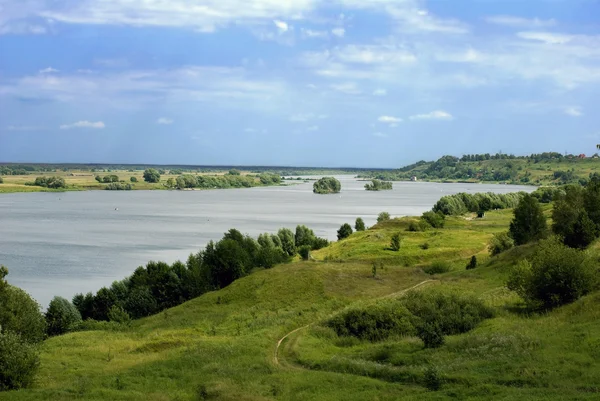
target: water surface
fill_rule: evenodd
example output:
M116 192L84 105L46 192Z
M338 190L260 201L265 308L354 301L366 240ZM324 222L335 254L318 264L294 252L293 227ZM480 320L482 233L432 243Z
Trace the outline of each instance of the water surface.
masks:
M418 215L431 208L441 196L461 192L489 192L506 193L524 190L530 192L536 188L502 185L416 183L411 182L395 183L392 191L368 192L363 189L364 183L349 176L339 177L342 184L342 193L337 195L316 195L312 193L312 183L281 187L203 191L101 191L53 193L0 194L0 263L9 268L8 282L26 290L45 307L55 294L71 299L75 293L95 291L129 275L139 266L150 260L162 260L171 263L201 249L210 240L218 240L231 227L256 237L261 232L275 232L282 227L294 229L297 224L306 224L319 235L334 240L340 225L347 222L353 226L356 217L362 217L368 226L374 224L378 213L386 210L393 216Z

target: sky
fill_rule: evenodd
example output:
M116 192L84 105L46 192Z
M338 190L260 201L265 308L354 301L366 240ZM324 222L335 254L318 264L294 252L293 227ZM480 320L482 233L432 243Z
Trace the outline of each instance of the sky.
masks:
M600 0L63 0L0 0L0 162L46 162L377 167L391 168L448 154L497 153L529 154L550 151L593 154L600 137Z

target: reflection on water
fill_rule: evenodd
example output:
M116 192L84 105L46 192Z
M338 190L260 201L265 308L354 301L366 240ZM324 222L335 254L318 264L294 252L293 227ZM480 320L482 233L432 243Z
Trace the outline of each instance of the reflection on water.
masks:
M378 212L387 211L393 216L417 215L429 209L441 196L461 192L499 192L531 191L536 188L501 185L412 183L395 183L392 191L368 192L363 189L364 183L347 176L339 178L342 183L342 193L335 195L313 195L312 182L293 186L205 191L101 191L58 193L0 194L0 263L9 268L9 282L26 290L45 307L55 294L70 299L75 293L93 291L131 274L136 267L150 260L163 260L169 262L186 258L192 252L196 252L210 240L218 240L231 227L256 237L261 232L273 232L282 227L294 229L297 224L306 224L319 235L333 240L340 225L347 222L354 226L355 217L363 217L367 225L374 224Z

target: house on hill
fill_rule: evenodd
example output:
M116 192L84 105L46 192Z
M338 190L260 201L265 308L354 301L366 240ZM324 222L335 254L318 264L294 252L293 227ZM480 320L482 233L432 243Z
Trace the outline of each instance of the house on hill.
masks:
M580 159L585 159L586 157L586 155L585 154L581 154L577 157Z

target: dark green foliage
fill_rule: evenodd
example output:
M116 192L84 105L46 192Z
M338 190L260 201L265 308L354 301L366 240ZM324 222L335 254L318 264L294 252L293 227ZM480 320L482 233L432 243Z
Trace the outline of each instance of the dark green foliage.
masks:
M564 191L560 188L552 187L540 187L530 195L536 197L540 203L544 203L546 204L551 202Z
M158 183L160 180L161 176L159 172L155 169L151 168L150 169L146 169L143 174L144 180L149 183Z
M369 191L393 190L393 184L390 182L382 181L377 179L373 179L371 184L365 184L365 188L368 192Z
M312 249L313 250L318 250L326 247L329 245L329 241L326 239L318 237L316 237L313 242Z
M522 245L531 242L540 240L544 238L548 235L547 222L540 205L536 198L528 194L523 196L517 207L514 209L514 217L510 225L509 234L514 241L516 245Z
M442 329L440 325L437 321L433 320L434 321L426 321L421 324L417 327L417 336L423 341L425 348L438 348L442 346L445 342L444 334Z
M407 231L412 232L422 232L426 231L432 227L424 220L420 219L417 221L411 221L408 226Z
M363 219L359 217L359 218L356 219L355 225L355 229L357 232L361 231L365 231L366 228Z
M46 323L39 306L27 293L19 288L9 285L4 279L8 272L3 266L0 270L0 329L3 333L9 331L21 336L24 341L31 343L36 343L42 341L46 335Z
M510 249L514 247L514 242L507 232L500 233L495 233L491 240L489 247L491 255L495 256Z
M399 233L394 233L391 239L390 248L393 251L399 251L401 247L401 237Z
M39 186L47 188L56 189L62 189L67 188L66 182L65 182L64 178L60 177L37 177L34 183L35 186Z
M445 224L445 216L442 212L438 212L429 211L424 213L423 214L421 218L432 227L435 228L444 228Z
M390 214L387 212L382 212L378 215L377 219L377 223L379 223L390 220Z
M0 334L0 391L12 390L16 390L29 387L33 382L40 363L39 354L36 346L27 342L20 335L4 330Z
M139 180L135 177L130 177L130 182L133 183L137 183L138 181Z
M437 274L441 274L449 272L451 269L451 267L448 262L444 261L436 261L431 264L431 265L424 268L423 269L424 272L431 275Z
M345 223L340 228L337 232L337 236L338 240L342 240L349 237L353 232L352 228L349 224Z
M437 369L433 367L428 367L424 373L424 384L426 388L432 391L438 391L442 389L443 383L443 379L441 375Z
M539 307L549 309L573 302L593 290L598 285L598 269L584 252L564 246L556 237L541 242L531 260L523 262L512 270L506 287L516 292L529 304L533 307Z
M237 176L241 175L241 172L239 170L235 169L230 169L232 170L229 170L228 174L231 175Z
M313 184L313 192L317 194L326 194L339 193L341 190L341 184L338 180L333 177L324 177L319 180Z
M466 267L466 270L471 270L477 268L478 264L477 257L474 255L473 255L470 260Z
M583 249L587 248L597 237L599 232L599 227L590 216L598 217L598 213L595 208L600 206L600 201L597 199L600 189L596 188L597 183L597 179L593 176L586 189L576 185L571 185L565 186L563 191L555 196L552 215L553 223L552 228L553 232L562 238L564 244L574 248Z
M583 198L583 205L589 217L594 223L600 232L600 177L597 173L590 176L590 181L586 187Z
M110 175L103 177L102 182L105 183L115 183L119 182L119 177L115 175Z
M112 190L121 191L132 190L133 188L131 184L127 183L121 183L117 182L115 183L111 183L107 185L106 184L105 190Z
M294 256L296 253L295 238L294 233L290 230L286 228L283 228L278 231L278 237L281 242L281 246L284 252L289 256Z
M299 255L301 256L302 260L307 261L309 260L310 256L311 246L309 245L304 245L300 247L299 246L298 251Z
M412 316L406 309L393 303L370 306L363 308L352 309L337 315L325 324L334 330L340 336L350 336L369 341L381 341L393 336L414 335L416 332L411 322Z
M76 329L82 320L80 313L74 305L66 299L58 296L55 296L51 301L45 315L47 326L47 332L49 336L60 335Z
M4 183L4 181L2 177L0 177L0 184Z
M295 244L297 248L304 246L308 246L312 249L314 243L316 239L316 236L312 230L307 227L303 225L299 225L296 227L295 240Z
M126 324L130 322L131 318L129 314L122 307L118 305L113 305L110 309L108 313L108 319L110 322L114 322L122 324Z

